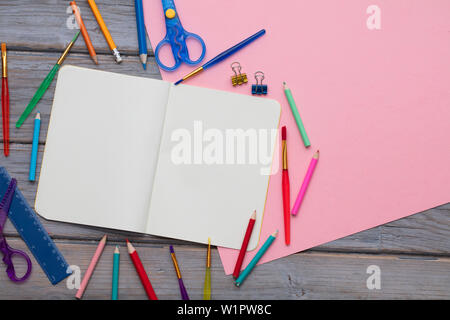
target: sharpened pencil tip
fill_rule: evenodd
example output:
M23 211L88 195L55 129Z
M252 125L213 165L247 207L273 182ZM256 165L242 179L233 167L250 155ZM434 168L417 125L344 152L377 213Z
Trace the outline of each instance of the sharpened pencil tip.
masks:
M98 64L98 60L97 56L93 56L92 59L97 66L99 63Z
M120 253L119 248L119 247L117 244L114 251L114 253L119 254Z
M146 64L144 63L142 63L144 71L145 69L146 71Z
M277 237L278 233L278 230L276 230L272 235L273 237Z
M254 212L252 214L250 219L255 220L256 220L256 210L254 210Z

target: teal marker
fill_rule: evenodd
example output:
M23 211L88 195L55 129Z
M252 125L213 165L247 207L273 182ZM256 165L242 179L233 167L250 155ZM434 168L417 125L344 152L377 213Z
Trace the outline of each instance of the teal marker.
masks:
M32 146L30 165L29 174L29 181L30 181L34 182L36 178L36 174L37 160L39 143L40 129L41 120L40 117L40 112L38 112L35 119L34 124L34 130Z
M119 274L120 254L119 248L120 247L116 246L113 256L113 265L112 286L112 293L111 300L118 300Z
M260 249L253 258L246 268L242 272L237 279L235 283L235 285L239 287L251 272L256 265L262 257L272 244L276 238L278 233L278 229L276 232L269 236L269 237Z

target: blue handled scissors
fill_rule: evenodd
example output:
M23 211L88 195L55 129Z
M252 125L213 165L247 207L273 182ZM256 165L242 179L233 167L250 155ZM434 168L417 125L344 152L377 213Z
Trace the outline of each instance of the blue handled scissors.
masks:
M5 224L8 216L14 193L16 189L17 183L16 179L12 179L4 196L0 204L0 252L4 254L3 261L7 267L6 271L9 278L14 282L22 282L26 280L30 275L32 267L31 261L28 255L22 251L13 249L8 245L5 237L3 233ZM13 256L17 256L21 257L26 261L27 265L27 270L23 277L19 278L16 275L15 270L12 259Z
M158 64L161 68L167 71L174 71L184 62L189 65L194 65L200 63L204 58L206 51L206 47L202 38L196 34L188 32L183 28L180 20L173 0L162 0L162 4L166 23L166 36L157 46L155 50L155 57ZM200 56L197 60L193 61L190 58L188 48L185 41L189 38L193 38L200 42L202 48L202 52ZM171 67L164 65L159 58L160 49L165 45L170 45L173 53L175 64Z

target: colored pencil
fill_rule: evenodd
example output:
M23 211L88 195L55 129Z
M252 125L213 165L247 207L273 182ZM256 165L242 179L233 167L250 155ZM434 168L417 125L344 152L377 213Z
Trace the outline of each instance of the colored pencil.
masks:
M284 92L290 106L292 113L297 124L297 126L299 130L305 147L309 147L311 144L307 134L302 120L299 113L294 99L291 91L288 87L286 83L285 82L283 83L284 87Z
M290 187L288 170L287 151L287 145L286 141L287 137L287 133L286 126L282 126L282 161L283 165L282 176L282 186L283 208L284 221L285 235L285 241L286 245L290 245Z
M204 300L211 300L211 251L211 240L212 239L208 238L208 244L207 253L206 264L205 279L204 290L203 294Z
M37 112L34 123L34 129L32 145L31 157L30 161L29 174L29 181L33 181L34 182L36 178L36 173L37 161L38 151L40 132L40 127L41 123L40 112Z
M20 128L24 122L31 113L46 91L50 85L60 67L66 58L71 49L78 38L80 33L79 30L72 40L68 45L60 57L57 62L43 81L33 97L19 119L16 123L16 128Z
M92 60L94 61L94 63L98 65L98 61L96 53L91 41L90 37L83 21L81 15L80 11L75 1L71 1L70 4L76 20L79 27L87 48Z
M270 235L266 241L253 258L248 265L244 270L239 276L235 283L235 285L239 287L251 272L262 257L272 244L276 238L278 233L278 231L277 231Z
M114 300L118 300L119 277L120 256L119 246L116 246L114 251L113 258L113 265L112 286L112 294L111 299Z
M251 216L245 234L241 248L238 256L233 274L234 279L238 278L247 249L252 233L255 224L256 218L256 209Z
M182 300L190 300L186 289L183 282L180 270L175 254L173 247L174 246L170 246L170 252L173 263L175 269L179 284L181 296Z
M102 239L101 239L93 256L86 272L82 280L80 287L75 296L77 299L81 299L90 279L94 271L98 261L103 251L106 244L107 236L108 235L104 235Z
M143 66L144 70L146 70L147 58L148 57L147 42L145 26L144 20L143 5L142 0L135 0L135 7L136 17L137 29L139 49L139 54L141 62Z
M261 36L265 34L266 31L263 29L253 35L244 40L232 47L226 50L204 64L190 73L185 76L181 79L174 83L177 85L186 80L194 76L216 64L222 61L243 48Z
M141 261L137 252L130 242L129 242L127 238L127 245L129 254L135 268L148 297L151 300L158 300L144 267Z
M113 40L111 35L104 21L96 4L94 0L88 0L88 2L92 11L103 34L109 46L111 51L114 56L117 63L121 63L122 59L116 45Z
M318 161L319 157L319 151L316 151L316 152L313 156L305 176L301 187L298 195L295 202L291 213L295 216L298 212L310 182Z
M4 153L5 157L9 157L9 114L10 110L9 92L7 70L7 55L6 44L2 42L1 46L2 68L2 95L1 99L2 107L3 131L3 139Z

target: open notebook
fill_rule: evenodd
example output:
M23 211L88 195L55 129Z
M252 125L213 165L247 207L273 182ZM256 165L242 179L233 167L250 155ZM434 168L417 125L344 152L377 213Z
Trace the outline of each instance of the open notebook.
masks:
M169 82L123 75L65 65L59 72L36 200L36 211L46 219L150 234L202 243L207 243L210 236L213 245L235 248L240 247L244 230L251 214L256 208L257 218L254 234L249 245L249 251L257 246L267 192L281 109L279 103L273 100L184 85L174 86Z

